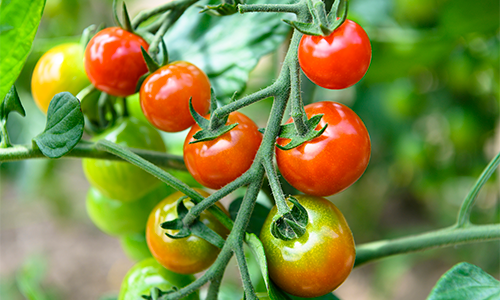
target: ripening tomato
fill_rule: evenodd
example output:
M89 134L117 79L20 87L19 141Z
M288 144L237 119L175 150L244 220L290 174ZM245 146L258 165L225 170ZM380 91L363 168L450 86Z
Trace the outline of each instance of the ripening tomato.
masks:
M150 191L161 182L158 179L138 167L127 162L85 158L82 161L84 172L88 181L106 197L123 201L133 201L139 199ZM94 137L93 140L105 139L123 146L165 152L166 148L161 136L158 131L151 126L133 117L119 119L113 127Z
M148 258L152 258L152 255L147 245L145 234L145 232L140 233L136 233L128 235L124 235L120 237L120 244L124 252L128 258L134 261L141 261Z
M118 300L133 300L142 299L142 295L149 296L152 288L156 287L164 291L170 290L174 287L181 288L189 284L195 280L195 277L191 275L184 275L175 273L164 268L153 258L148 258L134 265L128 272L122 282L119 295ZM199 298L198 292L195 292L181 299L190 300L198 300Z
M82 46L78 43L67 43L56 46L45 53L38 61L33 72L31 82L31 89L34 101L42 112L46 113L50 102L55 95L61 92L67 91L74 95L90 84L83 68L83 51Z
M93 85L100 90L105 92L111 95L125 97L135 93L137 84L140 77L148 72L147 66L142 55L141 46L147 51L149 47L146 41L139 36L118 27L112 27L101 30L93 37L88 44L85 50L85 71Z
M309 104L304 108L309 119L315 115L324 114L316 129L317 131L328 123L326 130L319 136L291 150L281 150L276 147L276 156L278 168L285 179L295 188L307 194L317 196L328 196L342 191L358 180L365 170L370 159L371 145L368 131L360 118L349 108L339 103L326 101ZM288 139L278 138L278 144L283 146L289 143ZM291 117L288 123L292 122Z
M218 189L236 179L249 169L257 152L262 140L262 135L258 130L258 126L248 117L238 112L234 112L229 115L226 125L238 123L238 125L228 132L213 140L194 143L189 143L196 140L192 136L201 129L197 124L192 127L185 140L183 155L186 166L191 175L200 183L209 188Z
M298 52L298 58L300 66L307 77L316 84L322 87L330 89L341 89L349 87L358 82L366 73L370 64L371 58L371 47L369 38L363 28L356 23L350 20L346 20L341 26L336 29L328 36L314 36L304 35L300 42Z
M323 198L305 195L295 196L308 213L309 221L306 227L306 233L298 239L287 241L275 238L271 232L271 225L277 210L276 206L271 210L264 223L260 236L266 255L270 279L286 292L299 297L318 297L331 292L344 282L352 270L355 259L355 245L351 231L343 215L334 204Z
M183 61L174 62L162 67L147 77L143 83L140 90L140 100L142 109L147 119L158 129L168 132L178 132L187 129L195 123L189 111L189 101L191 97L194 109L201 115L205 115L209 111L211 97L209 80L205 73L193 64Z
M103 195L96 189L92 187L88 191L86 199L86 207L88 215L95 225L102 231L110 235L118 236L144 232L146 227L147 220L152 209L163 199L170 194L174 192L174 189L164 184L162 184L144 196L134 201L128 202L109 198Z
M177 200L185 194L177 192L164 199L156 206L151 213L148 220L146 230L146 237L149 248L152 254L161 265L174 272L184 274L193 274L204 270L210 266L216 259L220 249L201 238L191 234L188 238L173 239L164 234L167 232L172 235L176 234L178 230L165 230L160 227L161 223L177 218ZM229 232L210 212L204 211L200 216L200 221L202 222L225 239ZM189 210L194 204L187 197L183 202ZM197 190L205 197L209 195L206 191ZM227 213L221 204L216 204Z

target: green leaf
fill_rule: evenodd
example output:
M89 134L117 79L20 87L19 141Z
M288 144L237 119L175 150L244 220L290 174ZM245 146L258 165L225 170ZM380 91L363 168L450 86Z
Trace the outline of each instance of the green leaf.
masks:
M288 35L290 28L280 20L286 15L275 13L259 13L237 14L221 18L205 14L199 14L199 8L191 7L166 34L165 38L169 51L171 61L180 60L189 61L197 66L207 74L218 97L226 104L235 91L241 92L245 87L249 72L254 68L261 57L277 49ZM214 5L219 4L221 0L204 2L202 5ZM252 3L266 3L269 1L257 0ZM280 3L290 3L290 0L284 0Z
M56 94L50 103L47 114L47 123L44 132L33 139L36 144L44 155L50 158L58 158L64 155L73 149L75 145L79 142L83 134L84 118L80 106L80 101L69 92L63 92Z
M12 0L8 1L1 1L0 8L0 98L2 102L7 93L18 77L24 65L26 59L31 49L34 38L38 28L45 4L45 0Z
M463 299L486 300L500 299L500 282L485 272L480 268L474 265L464 262L456 265L443 275L438 281L436 285L432 290L427 300L448 300Z

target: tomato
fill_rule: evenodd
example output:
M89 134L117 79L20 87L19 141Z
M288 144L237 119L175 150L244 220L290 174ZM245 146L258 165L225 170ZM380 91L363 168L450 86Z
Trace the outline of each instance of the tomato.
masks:
M124 97L135 93L137 83L140 77L148 72L147 66L142 55L141 46L147 51L149 47L146 41L139 36L117 27L111 27L102 30L93 37L88 44L85 50L85 70L90 80L95 87L111 95Z
M335 205L323 198L305 195L294 196L308 212L309 221L306 227L306 233L298 239L287 241L275 238L271 232L271 225L274 217L277 212L276 206L271 210L264 223L260 236L266 254L270 279L286 292L299 297L317 297L329 293L338 287L348 276L352 270L355 259L355 246L352 234L344 217Z
M185 275L177 274L164 268L157 262L153 258L149 258L142 261L133 266L128 272L122 282L119 295L118 300L133 300L142 299L141 296L145 295L149 296L151 288L156 287L164 291L171 290L174 286L178 288L184 287L194 281L195 277L191 275ZM181 299L192 300L199 300L199 294L196 292Z
M128 235L124 235L120 237L120 244L125 254L132 260L137 261L141 261L148 258L152 258L152 255L148 248L145 236L145 232L137 233Z
M301 40L299 45L298 54L299 63L306 76L314 83L322 87L330 89L341 89L349 87L358 82L366 73L370 64L371 58L371 48L370 41L365 31L356 23L350 20L346 20L341 26L336 29L327 37L321 36L314 36L304 35Z
M90 84L83 68L83 49L79 43L67 43L56 46L45 53L38 61L33 72L31 82L31 89L34 100L37 105L42 112L46 113L50 102L55 95L66 90L74 95Z
M204 115L208 112L210 105L210 83L205 73L193 64L183 61L178 61L162 67L147 77L140 89L140 100L142 109L147 119L156 127L161 130L168 132L176 132L184 130L192 126L195 122L190 113L189 108L189 101L192 97L192 103L194 108L199 114Z
M328 123L326 130L319 136L291 150L281 150L276 147L276 156L278 168L285 179L295 188L307 194L317 196L329 196L344 190L360 178L367 166L370 158L371 146L369 135L361 119L349 108L339 103L325 101L310 104L304 107L308 118L323 113L322 119L316 128L317 131ZM279 138L277 142L282 146L288 143L288 139ZM291 119L286 123L292 123Z
M150 191L161 182L160 181L138 167L126 162L86 158L82 160L84 172L88 181L106 197L123 201L133 201L139 199ZM160 134L152 127L134 118L130 117L121 119L111 128L93 138L93 140L105 139L123 146L165 152L166 149Z
M110 235L125 235L144 232L146 227L147 220L152 209L163 199L174 191L174 189L162 184L149 193L135 201L127 202L106 197L96 189L91 187L87 193L86 204L87 212L90 218L97 227L104 232Z
M233 124L238 123L238 125L228 132L213 140L188 144L194 140L193 135L201 129L197 124L192 127L188 134L184 143L183 157L188 170L197 181L208 188L218 189L231 182L240 176L250 168L262 140L262 135L258 130L258 126L248 117L238 112L234 112L229 115L227 124Z
M180 192L176 192L163 200L154 208L149 217L146 230L146 239L150 250L152 254L160 264L171 271L183 274L193 274L205 270L215 261L220 249L201 238L194 235L180 239L173 239L164 234L167 232L173 235L178 231L174 230L165 230L160 227L161 223L177 218L177 200L184 195ZM200 217L200 221L219 234L221 237L226 238L229 232L210 212L204 211ZM183 202L189 210L194 205L187 197ZM205 197L210 195L203 191L197 190ZM218 202L218 206L225 211L222 206Z

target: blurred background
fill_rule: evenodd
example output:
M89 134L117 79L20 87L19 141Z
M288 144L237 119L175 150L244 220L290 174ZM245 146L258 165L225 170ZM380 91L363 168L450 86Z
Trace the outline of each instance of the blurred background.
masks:
M303 78L303 97L306 102L328 100L341 102L352 108L364 121L372 139L372 154L370 164L361 179L347 190L330 198L341 210L349 223L358 244L417 233L453 225L461 202L490 159L500 151L499 94L500 44L500 10L498 0L351 0L349 17L365 28L372 42L373 56L371 65L364 79L354 87L339 91L331 91L317 87ZM111 299L118 292L122 278L133 263L123 252L117 239L104 234L93 225L85 211L85 195L89 187L78 159L34 160L0 164L0 295L2 299ZM500 242L465 245L388 258L356 269L335 294L343 299L424 299L441 275L455 264L464 260L477 266L499 279ZM27 113L26 119L13 114L8 123L12 143L27 143L45 127L45 116L38 110L31 97L30 87L31 73L41 55L55 45L68 41L78 41L82 30L90 24L112 24L111 0L47 0L42 22L26 65L16 84ZM500 179L497 172L481 191L471 217L473 224L500 223L499 194ZM286 50L284 45L276 51L262 58L250 77L245 93L250 93L272 83L279 71L280 62ZM262 128L265 124L271 102L266 100L244 109ZM142 9L155 6L166 1L127 0L127 5L132 16ZM228 283L221 298L238 300L241 296L238 280L228 278ZM168 147L179 155L184 133L164 136ZM32 298L26 294L27 287L35 287L44 298ZM237 273L235 267L227 271Z

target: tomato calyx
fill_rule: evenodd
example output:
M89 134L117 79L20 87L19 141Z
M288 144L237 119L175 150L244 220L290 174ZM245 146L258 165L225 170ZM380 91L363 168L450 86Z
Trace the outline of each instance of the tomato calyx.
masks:
M196 140L190 142L190 144L196 143L200 142L213 140L224 134L228 132L238 125L238 123L228 125L224 125L228 122L229 115L226 115L220 118L214 115L213 113L217 108L217 100L213 89L211 89L210 119L208 120L199 114L194 108L190 98L189 105L190 112L195 121L199 126L201 130L195 133L192 137Z
M347 0L336 0L329 13L327 13L324 1L320 0L307 0L307 5L313 22L306 22L283 20L288 24L303 34L319 36L317 35L327 36L329 35L344 22L347 16Z
M139 92L143 83L151 74L155 72L162 67L167 65L169 61L168 53L166 45L163 39L160 42L162 52L161 61L159 57L161 53L157 53L156 59L151 56L141 45L141 51L148 70L148 72L140 77L137 83L136 88L136 92Z
M301 134L297 128L296 123L293 123L282 125L281 130L279 136L281 138L290 139L291 141L285 145L276 144L277 147L282 150L290 150L299 146L306 142L310 141L319 136L327 129L328 123L319 130L314 130L320 122L323 116L323 114L313 116L305 122L305 133Z
M237 5L245 3L241 0L224 0L222 4L216 5L209 5L201 6L203 5L197 6L203 9L199 12L202 13L208 13L209 15L216 16L225 16L234 14L238 12L239 10Z
M275 238L287 241L299 238L305 234L307 225L309 220L308 214L306 209L299 203L297 199L292 196L290 196L286 199L291 202L293 205L290 211L282 215L278 213L274 218L273 222L271 226L271 233Z
M211 244L219 248L222 248L225 242L224 239L213 230L211 229L197 218L195 220L192 224L186 225L183 221L184 217L188 214L188 210L183 201L189 197L183 196L178 199L176 210L177 209L178 218L168 221L161 223L161 228L171 230L180 230L175 234L170 234L167 232L164 234L173 239L179 239L188 237L192 234L201 238L205 240Z
M118 0L113 0L113 13L115 21L118 26L131 33L136 34L133 29L131 21L125 2L122 3L122 11L123 25L118 16L117 4Z

